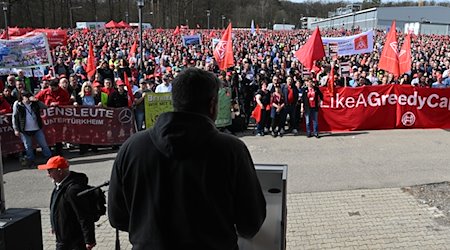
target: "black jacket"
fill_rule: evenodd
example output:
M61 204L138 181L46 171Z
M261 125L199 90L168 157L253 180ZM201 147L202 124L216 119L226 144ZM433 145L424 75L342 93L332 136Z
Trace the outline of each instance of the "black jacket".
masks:
M292 81L291 86L293 92L294 100L295 100L293 104L291 104L295 107L297 106L299 97L299 91L297 87L295 85ZM286 105L290 105L288 103L289 90L289 87L287 83L281 86L281 90L284 97L285 103Z
M302 89L302 93L301 102L303 106L304 110L305 113L309 113L309 112L311 108L309 103L308 94L308 87L303 87ZM315 110L319 110L320 100L323 100L323 95L319 88L315 86L313 87L316 94L315 95L315 100L314 98L315 104Z
M253 237L259 230L266 216L266 205L250 154L244 143L233 136L221 133L216 129L213 121L207 117L197 114L178 112L171 112L160 115L154 127L146 131L138 132L123 144L117 156L113 167L108 195L108 212L111 226L129 232L129 238L134 250L145 249L159 250L172 249L237 249L237 232L244 237Z
M24 132L25 130L26 116L26 112L28 112L26 109L25 105L21 102L18 101L14 103L13 108L13 116L12 120L13 124L13 129L18 131L20 132ZM42 119L40 113L41 108L46 108L46 107L42 102L38 101L34 102L31 102L31 110L36 118L37 123L39 128L42 129L43 125Z
M128 96L127 91L122 92L124 93L118 93L120 92L116 90L109 95L108 100L107 106L110 107L118 108L121 107L127 107L128 105Z
M95 232L93 216L91 215L89 200L87 196L83 196L77 197L77 194L85 189L88 182L88 177L84 174L71 171L69 175L62 183L58 189L56 186L52 193L50 205L50 216L52 228L56 235L57 249L71 249L77 245L89 243L95 243Z

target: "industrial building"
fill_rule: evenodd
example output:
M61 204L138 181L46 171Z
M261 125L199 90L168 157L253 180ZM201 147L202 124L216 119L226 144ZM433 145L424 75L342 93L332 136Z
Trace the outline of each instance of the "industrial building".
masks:
M414 26L417 32L414 33L429 34L450 35L450 8L439 6L414 6L412 7L379 7L356 11L352 11L355 9L350 9L350 11L343 11L339 9L335 12L329 13L329 17L325 19L311 22L308 27L314 28L318 26L321 29L327 29L332 28L341 29L339 28L351 29L354 27L359 27L363 32L372 29L381 29L385 30L390 27L391 23L395 18L397 26L397 29L401 31L405 31L405 26L410 27Z

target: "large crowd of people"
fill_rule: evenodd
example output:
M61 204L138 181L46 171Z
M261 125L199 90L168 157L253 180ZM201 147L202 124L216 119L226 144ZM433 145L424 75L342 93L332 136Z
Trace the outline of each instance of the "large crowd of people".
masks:
M286 119L287 113L292 118L293 114L301 115L302 102L300 98L306 85L305 76L306 71L293 54L308 40L311 30L274 31L270 30L258 30L253 34L248 30L233 30L233 50L235 65L224 71L219 69L213 55L213 46L222 35L222 30L183 30L176 35L173 30L151 29L143 32L143 49L131 50L138 37L138 29L127 29L68 30L68 43L51 49L54 65L47 67L42 78L25 77L22 71L2 77L0 102L3 113L12 112L5 104L13 105L23 89L36 94L36 98L49 106L60 105L79 105L121 107L129 105L127 91L133 91L135 98L133 103L139 130L144 128L142 98L146 92L171 92L171 81L185 68L196 67L215 73L230 90L233 103L240 107L248 125L253 108L258 105L256 96L264 86L270 94L272 100L274 95L279 96L277 103L286 102L282 109L269 100L270 109L275 108L275 113L269 112L268 117L276 118L274 125L271 118L257 131L260 135L262 127L266 127L264 134L270 133L270 127L279 127L271 133L276 136L284 133L285 125L290 125L288 130L297 135L299 128L297 124L299 119ZM316 62L316 66L308 76L314 86L327 86L331 68L334 64L334 84L338 87L357 87L365 85L408 84L420 87L444 88L450 86L450 37L438 35L413 35L411 49L412 59L411 72L398 77L377 67L386 36L386 31L375 30L374 49L372 53L324 59ZM89 51L89 41L93 44L96 66L95 74L89 78L86 71ZM331 37L351 35L360 31L331 29L321 31L322 36ZM201 43L196 45L183 45L182 35L200 34ZM348 62L351 69L348 76L339 75L339 65L343 62ZM126 75L133 88L128 90L124 84ZM398 36L400 45L405 35L399 32ZM299 95L293 99L292 93Z

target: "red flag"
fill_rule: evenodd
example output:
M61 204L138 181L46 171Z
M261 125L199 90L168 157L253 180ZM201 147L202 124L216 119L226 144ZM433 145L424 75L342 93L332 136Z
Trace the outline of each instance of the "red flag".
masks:
M256 105L256 106L252 112L251 115L251 117L255 119L256 123L259 123L261 119L261 115L262 107L261 109L260 105Z
M137 46L137 42L136 39L131 47L130 52L128 56L128 59L132 57L135 57Z
M316 29L308 40L299 50L295 52L295 55L298 59L305 67L310 69L311 70L314 64L314 61L317 60L322 59L325 55L323 44L321 37L319 28L317 27Z
M213 53L216 61L217 61L220 70L225 70L229 67L234 66L233 50L232 39L232 33L231 35L232 28L231 21L227 28L223 34L221 39L216 46Z
M124 72L124 82L127 88L128 100L128 106L131 107L133 105L134 101L134 97L132 87L130 84L128 77L126 72Z
M331 65L331 69L328 79L328 91L330 95L330 96L334 96L334 83L335 85L334 80L334 65Z
M180 29L179 26L176 26L176 28L173 33L173 35L176 35L180 33Z
M96 70L96 65L94 53L93 46L91 41L89 41L89 49L87 63L86 71L88 76L88 78L92 78L93 75L94 77Z
M398 52L398 46L396 34L396 24L395 19L392 23L390 30L387 36L386 41L384 45L383 50L381 54L380 59L378 66L379 69L383 69L388 72L392 73L395 77L400 75L399 67Z
M402 74L411 71L412 58L411 53L411 43L410 34L408 33L404 40L403 44L398 57L399 63L399 73Z

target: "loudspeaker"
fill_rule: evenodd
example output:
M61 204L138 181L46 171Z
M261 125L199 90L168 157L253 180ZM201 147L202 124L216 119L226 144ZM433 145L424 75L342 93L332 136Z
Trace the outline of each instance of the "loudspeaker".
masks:
M0 214L0 250L36 250L43 249L42 232L40 210L20 208L12 208L6 210L4 214Z
M242 250L286 250L286 230L287 212L286 201L287 169L287 165L275 165L255 164L255 168L266 202L266 218L259 232L251 239L246 239L239 237L238 241L239 249Z

